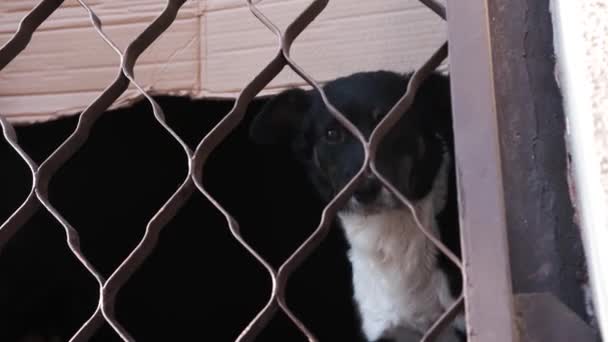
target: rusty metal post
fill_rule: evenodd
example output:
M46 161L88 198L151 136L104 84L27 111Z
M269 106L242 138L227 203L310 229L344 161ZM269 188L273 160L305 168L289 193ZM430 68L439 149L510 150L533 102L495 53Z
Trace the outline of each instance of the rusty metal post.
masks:
M515 321L508 249L498 125L491 54L490 15L486 0L468 0L448 3L448 19L450 50L450 68L454 123L456 164L459 195L459 207L464 265L464 291L466 299L467 332L470 342L512 342L518 340Z

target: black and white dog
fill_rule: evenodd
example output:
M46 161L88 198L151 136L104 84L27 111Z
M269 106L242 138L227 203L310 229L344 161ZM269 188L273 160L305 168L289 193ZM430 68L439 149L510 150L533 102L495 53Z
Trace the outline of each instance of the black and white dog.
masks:
M361 319L362 331L368 341L391 340L400 341L418 341L461 292L461 277L457 269L417 228L410 210L369 174L339 214L339 221L350 245L349 258L352 263L354 295ZM449 81L447 77L434 72L421 86L410 109L384 139L378 150L376 161L378 168L415 207L420 221L441 239L456 255L460 255L456 200ZM291 88L272 98L253 121L250 133L255 142L265 144L278 143L290 145L293 153L306 169L310 179L324 200L330 201L361 168L364 153L359 141L340 125L327 110L317 92ZM358 73L326 83L324 90L331 103L368 138L377 124L405 92L410 74L405 75L384 71ZM441 337L442 341L464 341L462 316Z

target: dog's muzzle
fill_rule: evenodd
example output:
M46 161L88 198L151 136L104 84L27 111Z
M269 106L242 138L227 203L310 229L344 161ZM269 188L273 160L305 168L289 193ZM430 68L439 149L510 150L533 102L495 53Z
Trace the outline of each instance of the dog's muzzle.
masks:
M382 185L377 178L372 176L368 176L363 180L361 182L355 191L353 195L354 199L359 203L365 205L373 203L378 197L382 189Z
M399 206L399 202L381 182L373 175L367 174L366 176L359 184L348 203L344 209L348 211L365 214L372 214L382 210L390 209L394 209Z

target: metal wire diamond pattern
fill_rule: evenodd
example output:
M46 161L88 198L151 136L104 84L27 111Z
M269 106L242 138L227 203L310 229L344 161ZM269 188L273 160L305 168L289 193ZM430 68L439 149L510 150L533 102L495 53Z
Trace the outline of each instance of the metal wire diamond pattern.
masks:
M80 5L86 10L96 31L121 59L120 71L111 85L81 114L75 131L39 167L19 146L15 132L10 123L0 115L0 125L5 139L27 164L32 173L33 183L31 191L25 201L0 227L0 249L42 205L65 229L68 246L71 251L98 282L100 293L99 306L69 341L87 341L106 320L124 341L135 340L113 315L116 294L152 251L157 241L160 230L173 218L178 210L197 189L224 215L233 236L267 271L272 280L272 290L267 304L240 334L236 341L252 341L278 310L282 310L310 341L317 341L314 335L288 307L285 296L286 285L291 274L318 246L325 237L338 210L352 194L365 169L370 168L387 188L397 196L412 212L419 228L435 246L462 270L460 260L454 255L428 230L418 220L415 209L404 196L377 171L374 160L377 147L385 134L407 111L421 83L447 56L447 43L440 47L426 63L412 75L406 92L373 132L368 141L329 101L318 83L291 59L290 49L293 42L325 8L330 0L315 0L282 32L258 9L253 0L247 0L250 12L279 39L279 50L275 56L240 93L232 110L203 139L193 152L166 123L163 110L136 81L133 72L134 65L143 51L171 25L185 0L168 0L165 9L122 53L103 31L101 21L84 1L79 0ZM280 267L276 272L240 235L238 222L209 193L202 184L204 166L210 154L242 120L248 105L281 71L285 66L289 67L318 92L332 115L357 138L365 149L364 164L356 175L324 209L318 227ZM86 141L91 128L96 121L127 88L132 83L152 106L155 119L181 146L188 161L188 175L176 191L149 221L144 235L136 247L106 281L80 251L77 232L48 201L48 185L54 174ZM64 2L57 0L43 0L24 18L13 38L0 49L0 71L26 47L37 27ZM464 301L462 295L425 334L422 341L430 341L463 309ZM442 5L433 0L419 0L444 19L446 11Z

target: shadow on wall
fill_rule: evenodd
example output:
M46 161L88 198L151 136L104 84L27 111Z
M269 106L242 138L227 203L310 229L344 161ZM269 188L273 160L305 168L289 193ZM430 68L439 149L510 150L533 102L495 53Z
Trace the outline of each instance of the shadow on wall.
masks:
M266 271L233 239L221 214L200 193L196 192L162 232L157 248L118 295L116 311L118 319L138 341L188 341L197 340L232 341L265 304L270 295L271 283ZM87 142L79 152L59 170L50 185L50 201L80 233L82 252L106 278L138 243L149 220L183 181L187 171L186 158L180 147L157 123L147 102L141 102L130 108L106 113L94 127ZM258 101L251 104L245 121L212 155L205 170L205 181L211 193L239 220L244 238L277 268L318 225L322 207L301 170L283 149L255 146L247 137L248 124L262 103ZM63 229L47 211L40 211L10 240L0 258L0 341L12 341L29 332L68 339L93 312L98 302L98 288L94 279L68 250ZM353 304L349 265L346 256L346 246L340 230L334 228L318 250L293 276L288 286L287 298L291 308L322 341L354 341L359 336ZM192 148L232 108L230 101L192 101L184 98L164 97L158 99L168 117L168 122ZM29 171L4 140L0 140L1 189L0 198L0 223L7 219L26 197L31 185ZM74 129L77 118L71 117L47 123L17 128L20 144L40 164ZM306 340L283 314L278 313L258 341L302 341ZM121 341L107 324L95 336L94 341Z

